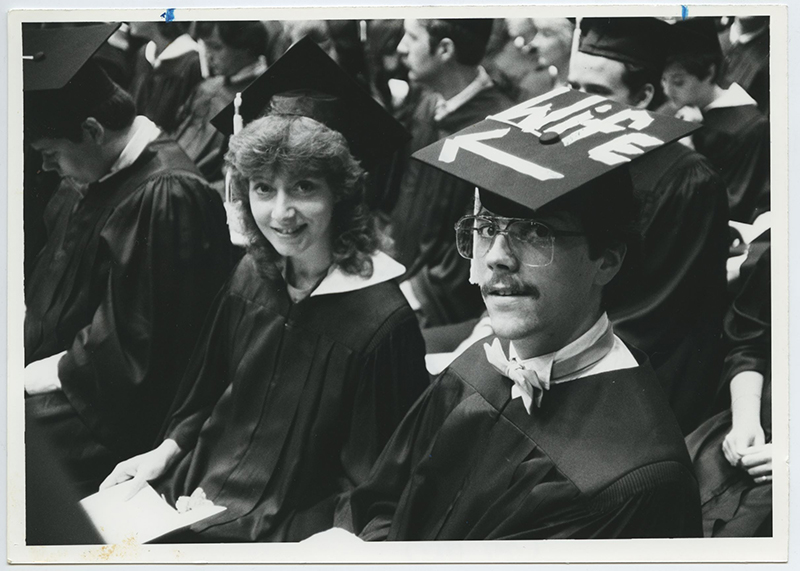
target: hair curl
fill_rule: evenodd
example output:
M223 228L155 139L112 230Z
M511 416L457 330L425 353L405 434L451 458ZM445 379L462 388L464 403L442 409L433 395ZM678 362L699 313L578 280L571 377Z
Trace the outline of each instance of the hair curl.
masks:
M234 196L243 201L243 226L249 242L248 251L256 260L260 271L271 280L278 277L280 256L259 229L250 209L249 184L254 177L269 177L279 172L284 172L325 178L334 195L332 261L348 274L370 277L373 271L371 255L382 245L374 219L365 201L366 173L350 152L347 142L343 135L308 117L273 113L252 122L230 140L225 162L231 170Z

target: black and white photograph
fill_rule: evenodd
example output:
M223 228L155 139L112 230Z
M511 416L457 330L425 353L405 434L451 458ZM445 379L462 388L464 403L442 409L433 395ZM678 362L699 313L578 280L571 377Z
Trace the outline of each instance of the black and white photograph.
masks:
M8 11L8 369L7 548L10 563L513 563L782 562L789 558L789 284L787 6L550 6Z

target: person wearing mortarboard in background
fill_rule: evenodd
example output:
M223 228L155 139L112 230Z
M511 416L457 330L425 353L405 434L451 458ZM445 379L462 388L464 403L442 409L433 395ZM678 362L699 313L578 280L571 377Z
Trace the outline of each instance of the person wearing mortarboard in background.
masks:
M335 524L367 540L412 540L676 537L701 535L698 490L681 432L647 357L618 338L604 310L604 299L623 265L628 242L635 239L635 201L626 161L693 130L692 124L630 108L564 88L512 108L414 154L417 159L462 177L479 190L475 213L460 219L455 230L459 254L472 260L472 278L480 287L495 332L460 355L419 399L387 444L368 481L341 500ZM591 129L605 118L619 130ZM587 110L590 121L576 115Z
M76 181L73 187L62 186L49 204L46 214L47 239L26 282L25 363L26 414L30 422L40 421L66 463L69 474L86 489L94 489L118 459L151 447L166 415L208 307L230 269L230 245L220 198L205 182L187 156L146 117L137 116L131 97L114 83L90 57L117 27L113 24L70 29L39 30L23 27L25 142L43 155L43 170L53 170L63 178Z
M385 442L410 406L429 383L424 364L424 344L415 316L394 281L405 269L378 249L380 242L365 202L364 170L389 157L408 136L399 124L308 37L297 43L242 94L241 116L247 125L231 139L227 161L245 206L243 222L249 239L248 252L219 297L186 374L160 448L120 464L106 480L104 487L135 477L140 483L161 476L153 485L172 503L201 489L209 500L228 509L219 515L194 525L189 533L163 541L296 541L331 526L337 496L364 481ZM230 132L232 105L215 118L215 124Z
M722 357L720 344L722 320L726 307L726 261L728 253L728 201L724 183L707 159L681 144L670 144L650 154L631 166L632 182L643 206L639 220L643 240L638 262L630 265L625 288L617 288L613 299L608 300L609 315L622 339L647 353L668 395L674 411L685 435L706 418L720 371ZM582 20L579 47L570 62L569 81L574 88L600 95L641 108L656 109L663 99L660 88L668 23L654 18L603 18Z
M492 27L492 20L465 19L461 20L409 20L404 21L405 33L398 47L398 53L408 69L413 92L425 88L420 98L408 95L414 102L401 119L412 135L411 141L387 175L385 198L381 206L397 259L408 268L402 287L413 308L419 311L424 327L461 322L481 314L484 308L478 291L468 283L469 266L455 252L451 227L471 206L468 188L462 180L410 160L411 153L491 114L510 106L512 102L499 91L480 64Z
M729 216L731 220L751 224L760 215L770 210L770 121L758 110L756 102L742 87L735 83L723 90L718 81L722 54L713 18L692 18L676 22L671 26L666 49L666 63L662 80L665 92L679 110L686 106L699 108L703 127L692 135L691 139L694 149L709 159L726 183L729 201Z
M171 135L195 163L206 179L222 194L224 183L222 168L228 138L212 125L211 119L234 100L235 94L242 91L268 68L264 53L267 47L267 34L263 23L258 21L247 22L235 21L231 22L196 22L196 34L203 40L212 76L199 83L178 113L178 125Z
M720 77L724 88L735 82L746 90L757 102L759 110L768 118L770 114L770 78L769 67L770 45L769 16L736 16L728 31L729 37L721 66Z
M135 57L130 91L139 112L149 118L165 131L172 132L178 125L178 111L190 96L196 85L203 79L198 44L188 33L189 22L129 22L131 36L149 40L137 53Z

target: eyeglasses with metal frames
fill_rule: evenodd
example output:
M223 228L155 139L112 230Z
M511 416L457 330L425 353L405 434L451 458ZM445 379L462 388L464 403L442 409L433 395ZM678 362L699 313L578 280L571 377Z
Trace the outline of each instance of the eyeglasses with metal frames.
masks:
M467 259L485 255L491 248L497 235L505 235L513 253L523 265L531 267L542 267L550 265L553 260L555 239L559 236L583 236L583 232L554 229L547 225L530 219L468 215L461 218L455 225L457 249L460 255Z

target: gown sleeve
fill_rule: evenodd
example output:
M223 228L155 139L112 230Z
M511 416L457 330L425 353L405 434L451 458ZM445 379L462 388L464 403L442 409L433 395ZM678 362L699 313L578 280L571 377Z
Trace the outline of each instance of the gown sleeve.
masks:
M231 383L230 373L228 369L229 355L230 323L228 287L225 287L219 294L203 328L191 359L176 394L171 411L165 423L162 437L174 440L182 450L187 451L194 447L204 423L210 417L214 407Z
M229 267L229 241L220 199L199 178L177 175L162 175L154 178L116 209L102 231L100 248L107 249L111 267L104 295L89 324L79 332L59 366L59 375L64 393L87 424L101 439L127 447L146 449L152 445L169 408L208 308L227 274Z
M329 527L335 508L343 495L366 481L374 464L393 432L415 401L429 385L429 378L424 363L424 342L415 317L411 310L395 313L381 329L372 345L367 348L359 372L346 437L339 455L342 471L337 493L327 496L316 504L295 512L288 523L288 537L306 537L321 529Z
M435 439L436 434L450 411L460 402L461 394L460 390L449 390L450 384L446 372L427 388L405 416L378 458L367 480L339 501L334 519L334 525L350 531L366 541L385 541L389 536L393 520L412 472L422 456Z

